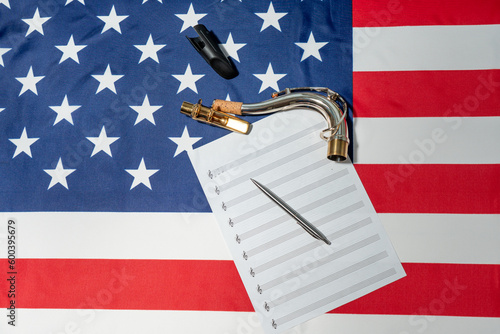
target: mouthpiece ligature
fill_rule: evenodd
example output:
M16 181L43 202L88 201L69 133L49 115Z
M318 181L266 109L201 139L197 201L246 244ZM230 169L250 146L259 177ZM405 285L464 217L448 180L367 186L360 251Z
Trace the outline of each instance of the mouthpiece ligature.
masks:
M224 112L215 110L214 108L209 108L201 104L202 100L200 99L197 104L193 104L188 102L183 102L181 108L181 113L190 116L194 119L198 121L210 124L221 127L226 129L244 134L248 134L250 127L250 123Z

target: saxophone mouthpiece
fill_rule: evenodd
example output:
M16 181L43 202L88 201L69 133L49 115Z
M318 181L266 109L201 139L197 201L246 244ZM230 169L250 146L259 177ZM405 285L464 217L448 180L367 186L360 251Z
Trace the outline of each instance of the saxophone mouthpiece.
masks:
M216 110L202 105L201 98L196 105L185 101L182 103L180 112L185 115L189 116L198 121L209 124L217 126L225 129L244 134L248 133L250 129L250 123L221 111Z

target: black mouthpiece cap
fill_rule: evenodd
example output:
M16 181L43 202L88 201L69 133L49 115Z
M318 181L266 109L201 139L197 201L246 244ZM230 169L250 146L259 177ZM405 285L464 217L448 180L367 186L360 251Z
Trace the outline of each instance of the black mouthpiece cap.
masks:
M200 37L191 38L186 36L196 50L216 72L222 77L226 79L231 79L237 76L238 72L232 61L224 54L219 45L219 42L215 35L203 25L200 24L193 27Z

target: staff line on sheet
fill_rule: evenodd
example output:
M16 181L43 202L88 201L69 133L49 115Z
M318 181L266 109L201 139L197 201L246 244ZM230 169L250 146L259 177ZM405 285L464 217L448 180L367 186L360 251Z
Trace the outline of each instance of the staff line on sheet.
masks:
M289 293L267 303L270 308L280 305L293 299L299 297L316 289L348 275L352 274L377 262L389 256L386 251L382 251L365 259L337 271L317 280L310 283Z
M298 212L305 214L321 206L354 192L356 189L356 185L351 185L334 193L327 197L321 198L313 202L303 206L297 209ZM238 234L241 241L255 236L264 231L288 221L293 220L289 215L283 213L283 215L245 232ZM314 225L319 226L329 221L324 219L327 217L331 217L335 214L339 214L337 218L344 214L351 212L356 210L363 206L363 202L358 202L349 206L315 221ZM348 209L352 207L352 211Z
M370 286L375 284L396 274L397 272L393 267L366 279L355 284L338 292L324 298L286 315L273 321L274 326L278 326L286 323L299 317L303 314L310 312L311 309L316 309L334 302L348 295L356 292Z
M271 240L251 249L244 254L248 257L251 257L256 255L267 250L287 241L295 237L302 235L305 232L300 228L298 227L293 230L289 232ZM342 209L328 216L332 216L336 214L336 218L341 217L349 213L357 210L364 206L362 202L358 202L344 209ZM317 221L315 225L320 226L332 220L333 219L322 219L321 221ZM350 210L344 210L348 208ZM361 205L358 204L361 203Z
M292 271L294 273L305 274L312 270L316 269L320 267L325 264L329 263L333 261L341 258L367 246L379 240L380 240L380 235L376 234L356 242L345 247L334 251L335 252L318 260L312 263L308 263ZM288 281L288 277L290 273L285 274L258 286L258 291L266 291L283 283Z
M296 133L295 134L277 141L248 155L244 156L240 158L223 165L210 171L214 178L215 178L224 172L236 166L238 166L247 162L270 152L278 148L281 148L284 144L288 144L297 140L301 140L302 137L310 133L318 128L321 123L317 123L313 125Z
M348 174L347 169L343 169L343 170L327 176L321 179L294 190L291 192L283 196L280 196L283 201L287 202L315 190L321 186L328 184ZM272 201L267 201L266 204L262 205L251 210L247 212L233 218L235 225L258 214L276 206ZM247 193L246 199L249 198L248 194L252 193L254 190ZM257 189L258 193L261 191ZM226 206L229 207L227 203L226 202Z
M224 191L234 187L240 184L249 180L252 176L263 174L277 168L282 168L285 164L303 157L303 156L321 148L324 148L325 143L321 142L317 142L312 145L303 148L303 149L296 151L289 155L283 157L279 159L275 160L268 164L243 175L239 176L228 182L224 184L219 187L220 191Z
M289 174L286 174L268 183L268 186L272 188L279 186L294 179L324 166L331 163L325 159L322 159L300 169ZM245 194L236 197L226 202L226 204L228 207L239 203L248 199L256 196L262 192L256 188L255 189Z
M318 240L313 240L305 245L292 250L289 252L269 260L252 269L255 274L258 274L267 270L277 265L287 261L303 254L308 251L312 250L318 246ZM372 223L370 216L364 219L353 224L347 226L335 232L328 235L327 236L330 241L332 241L364 227Z

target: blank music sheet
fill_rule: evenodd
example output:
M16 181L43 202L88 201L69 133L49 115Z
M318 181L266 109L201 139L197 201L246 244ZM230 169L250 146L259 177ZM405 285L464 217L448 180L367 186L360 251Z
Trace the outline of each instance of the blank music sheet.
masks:
M190 159L222 232L255 310L259 314L265 333L278 333L338 307L405 276L404 270L351 162L337 163L326 159L327 143L320 138L319 133L327 125L322 116L309 110L294 110L272 115L254 123L250 135L232 133L190 152ZM312 237L253 184L250 177L265 185L323 233L331 242L331 246Z

